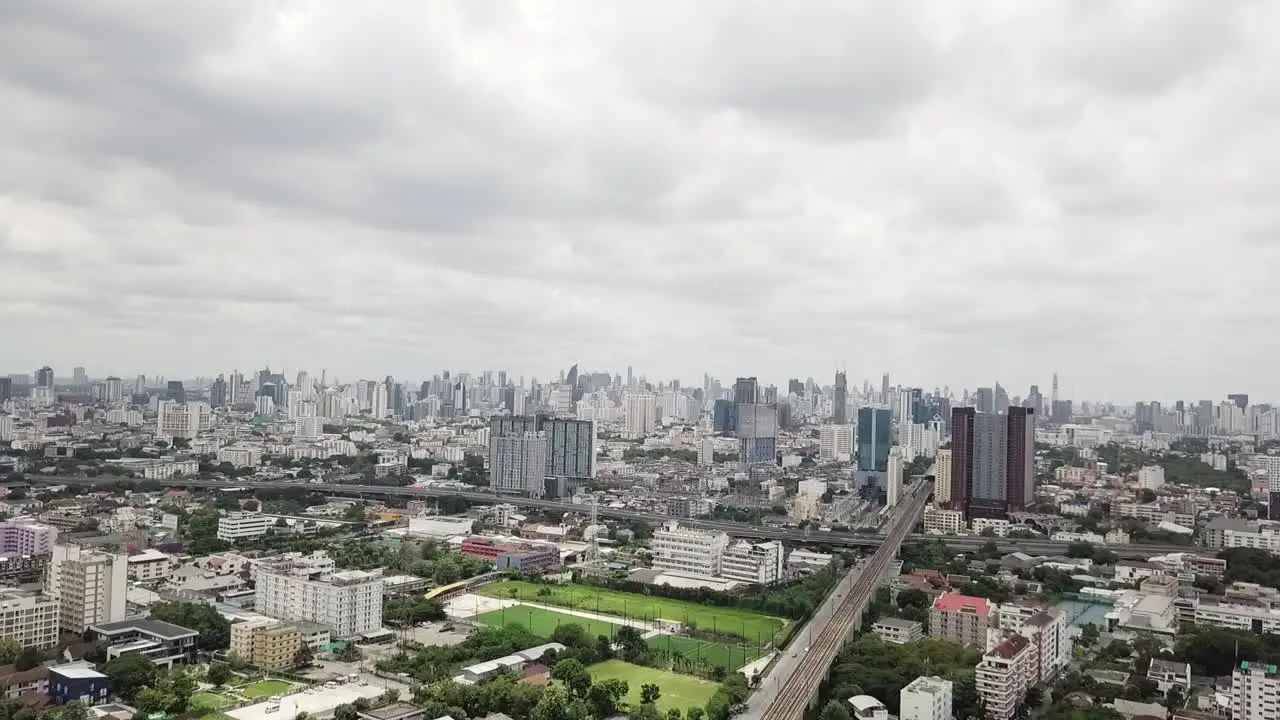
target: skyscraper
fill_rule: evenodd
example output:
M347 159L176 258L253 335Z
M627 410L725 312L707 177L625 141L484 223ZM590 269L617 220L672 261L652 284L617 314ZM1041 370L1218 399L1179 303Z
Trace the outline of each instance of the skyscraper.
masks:
M1025 402L1026 406L1034 410L1038 417L1043 411L1044 401L1039 389L1038 385L1031 385L1027 398Z
M169 381L167 384L166 399L178 403L186 403L185 387L182 381Z
M759 388L757 378L753 377L741 377L736 380L734 388L734 402L739 405L757 403L759 396Z
M53 389L55 382L53 369L48 366L43 366L35 372L35 383L37 387L44 388Z
M832 422L836 425L846 425L848 420L847 415L848 396L847 398L847 378L845 372L836 372L833 397L833 405Z
M227 404L229 395L227 382L223 376L219 375L215 380L210 387L210 405L215 408L223 407ZM110 377L107 382L110 382Z
M13 393L12 387L13 383L11 378L6 376L7 377L0 377L0 404L10 399Z
M743 403L736 406L738 414L736 419L739 442L739 463L744 466L775 463L776 457L778 419L776 405L757 403Z
M858 409L857 428L857 461L856 484L860 492L886 489L886 474L888 470L889 451L892 443L892 420L889 408L863 407Z
M1034 413L1030 408L1011 407L1007 414L981 413L970 407L959 407L952 410L951 497L952 508L963 511L967 520L975 518L1006 518L1010 512L1023 510L1034 500Z
M975 403L977 412L984 413L991 413L995 412L996 406L994 389L989 387L979 387L976 392L976 398Z

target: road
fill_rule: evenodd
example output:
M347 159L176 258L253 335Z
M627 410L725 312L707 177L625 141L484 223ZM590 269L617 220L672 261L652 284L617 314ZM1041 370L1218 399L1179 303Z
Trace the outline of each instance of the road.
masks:
M896 557L899 547L919 518L929 495L928 483L917 484L893 513L886 538L874 555L849 573L827 598L813 618L798 633L750 700L744 716L749 720L801 720L809 704L817 695L819 687L845 641L860 624L863 612L879 586L891 561Z
M215 481L177 475L162 482L168 487L214 489L279 490L285 487L301 487L308 491L347 497L383 496L420 497L459 497L478 503L508 503L519 506L581 513L590 511L588 506L560 501L500 495L488 492L464 491L453 488L421 488L310 483ZM743 523L676 517L618 508L600 507L596 510L601 517L659 523L675 519L687 526L722 531L735 537L785 540L798 544L844 547L878 547L884 543L886 535L839 532L825 532L751 525ZM1019 551L1034 555L1064 554L1071 543L1047 540L1029 540L913 534L911 540L940 539L958 551L975 550L993 539L1004 552ZM1195 552L1194 546L1159 544L1106 546L1124 558L1143 558L1177 552ZM37 477L32 478L33 482L103 487L138 480L113 476L81 477Z

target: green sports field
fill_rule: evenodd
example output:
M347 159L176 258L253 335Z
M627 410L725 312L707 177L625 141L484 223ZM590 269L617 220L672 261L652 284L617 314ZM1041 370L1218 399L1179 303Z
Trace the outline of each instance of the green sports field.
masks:
M288 694L293 686L291 683L281 680L265 680L249 685L242 690L242 694L247 698L251 699Z
M190 699L190 705L196 709L217 711L228 707L233 704L229 699L219 694L212 692L197 692L192 695Z
M754 647L734 646L709 642L693 638L668 635L659 635L646 640L652 651L659 653L668 660L676 664L685 663L694 668L701 662L711 666L718 666L730 671L736 670L763 656L763 651Z
M502 610L494 611L474 617L473 621L493 627L515 624L523 625L527 630L541 637L550 638L552 633L561 625L575 624L581 626L592 638L602 635L612 638L621 625L577 616L545 609L519 605Z
M560 585L543 585L521 581L505 581L484 587L479 593L496 598L512 598L545 605L551 605L623 617L650 621L660 618L683 623L690 627L739 636L751 644L762 645L769 643L787 624L787 620L735 608L708 606L690 602L629 593L576 584ZM538 591L550 591L540 595Z
M659 710L664 713L672 708L678 708L683 712L692 707L703 708L717 689L717 684L694 677L642 666L633 665L619 660L612 660L588 667L594 682L614 678L627 681L629 688L629 693L625 701L634 706L639 704L642 684L656 684L662 691L657 703Z

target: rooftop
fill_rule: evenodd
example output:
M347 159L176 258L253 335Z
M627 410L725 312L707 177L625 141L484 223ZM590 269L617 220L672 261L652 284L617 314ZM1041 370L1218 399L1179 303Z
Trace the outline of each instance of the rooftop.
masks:
M80 679L106 678L107 676L97 671L91 666L76 664L70 664L50 667L49 672L56 672L64 677Z
M992 611L992 605L984 598L961 595L957 593L949 593L941 596L935 601L934 608L944 612L968 612L984 617L989 617Z
M133 618L115 622L97 624L90 626L90 630L98 634L111 636L133 631L167 639L176 639L197 636L198 632L190 629L150 618Z
M1012 634L988 652L988 656L993 654L1007 660L1014 658L1028 646L1029 642L1026 638L1018 634Z

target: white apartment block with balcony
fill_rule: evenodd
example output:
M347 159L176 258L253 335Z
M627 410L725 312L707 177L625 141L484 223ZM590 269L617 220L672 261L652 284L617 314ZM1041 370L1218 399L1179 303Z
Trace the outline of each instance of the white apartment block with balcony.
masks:
M1263 520L1257 522L1257 531L1227 529L1223 533L1223 548L1251 548L1263 550L1275 554L1280 554L1280 522Z
M274 518L257 513L248 512L230 512L219 518L217 534L218 539L233 543L239 541L252 539L264 536L274 524Z
M756 543L740 540L731 544L724 550L721 560L721 576L727 579L754 584L773 584L781 581L784 577L785 550L779 541Z
M58 601L47 595L3 588L0 592L0 638L12 640L22 647L48 648L57 645L59 638L59 606Z
M1163 467L1156 465L1151 466L1144 466L1138 472L1138 487L1141 489L1156 491L1160 490L1165 484L1165 473Z
M162 459L142 463L138 465L131 465L125 466L141 474L142 478L152 480L166 480L179 475L194 475L198 473L200 463L196 460L175 460Z
M962 512L957 510L946 510L930 507L925 510L923 517L923 526L926 533L953 535L959 534L964 527L964 517Z
M1028 688L1034 685L1033 652L1030 642L1021 635L1011 634L984 654L975 671L977 690L985 705L987 720L1012 720L1016 715L1017 709L1024 699Z
M1280 716L1280 673L1276 666L1250 661L1243 661L1233 670L1231 694L1231 720L1274 720Z
M1070 663L1073 646L1069 628L1064 612L1055 608L1008 603L998 607L998 628L1005 633L1014 632L1026 638L1030 643L1033 656L1031 663L1033 674L1030 684L1048 683Z
M148 582L167 579L173 572L173 558L167 554L154 549L148 549L127 557L128 576L130 580L141 582Z
M55 545L51 557L46 590L59 604L60 627L63 632L82 633L91 625L123 620L126 614L127 556L91 550L74 545Z
M820 427L819 448L819 458L821 462L850 462L853 456L854 448L854 426L849 424L842 425L824 425Z
M383 578L381 570L361 571L323 572L283 565L264 563L258 569L254 610L264 615L284 620L310 622L330 627L334 639L352 639L382 629Z
M256 467L260 465L262 460L263 450L261 446L243 443L237 443L219 449L216 456L217 463L227 462L237 468Z
M900 720L951 720L953 700L953 682L934 676L920 676L900 690Z
M654 567L666 571L706 577L716 577L720 575L722 558L729 543L729 537L723 533L703 531L679 526L677 522L669 522L654 532L651 544L651 554Z
M56 541L58 533L57 528L29 521L14 520L0 522L0 555L42 555L51 553Z
M157 408L157 419L156 436L189 439L195 438L199 433L210 430L213 425L213 415L210 406L203 402L177 403L165 400L160 402Z

